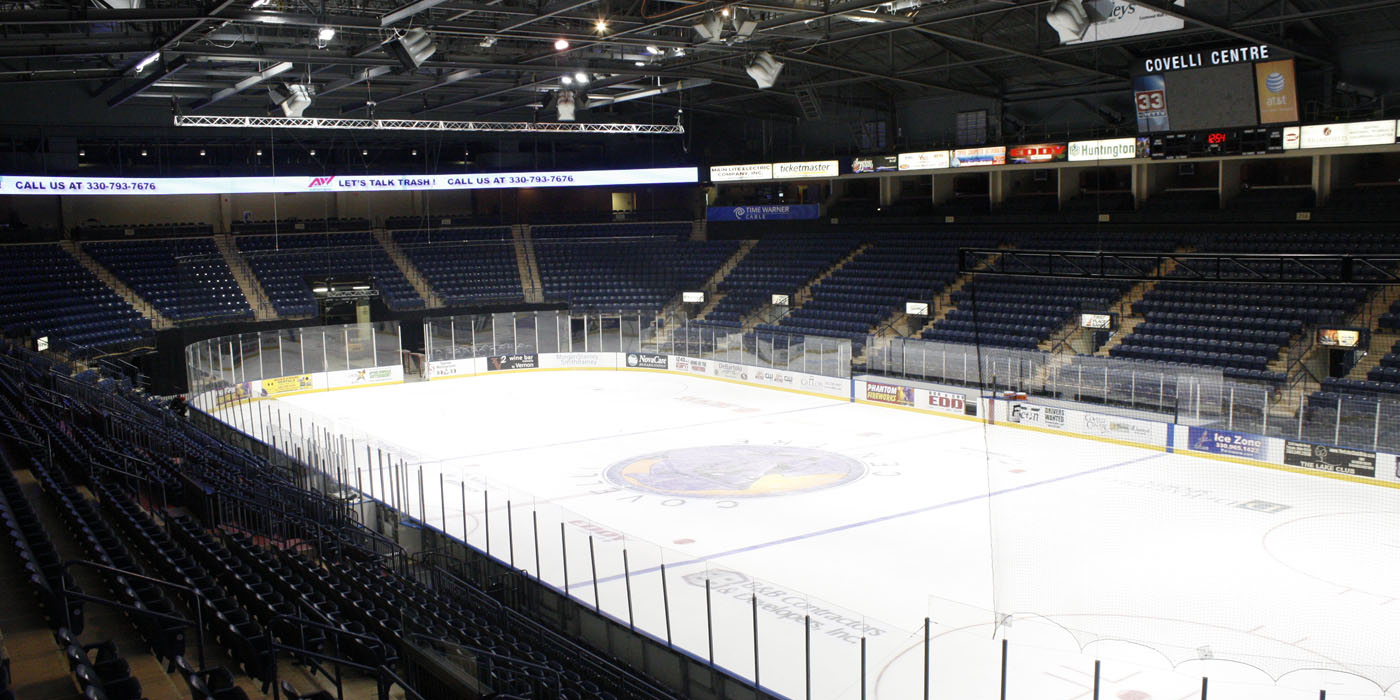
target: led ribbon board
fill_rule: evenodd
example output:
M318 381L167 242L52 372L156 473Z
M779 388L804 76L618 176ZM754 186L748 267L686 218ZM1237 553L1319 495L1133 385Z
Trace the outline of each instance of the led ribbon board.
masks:
M115 178L0 175L0 195L198 195L213 194L451 190L675 184L693 184L698 182L698 169L694 167L580 171L414 175L279 176L269 177L165 178Z

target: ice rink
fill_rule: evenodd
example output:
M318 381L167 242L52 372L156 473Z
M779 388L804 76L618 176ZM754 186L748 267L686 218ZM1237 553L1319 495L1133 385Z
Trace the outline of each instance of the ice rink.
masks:
M1095 658L1102 661L1100 699L1181 700L1200 697L1205 675L1211 700L1273 700L1394 698L1380 689L1400 678L1400 491L1213 460L659 372L550 371L510 373L296 396L256 404L261 423L275 421L293 432L372 440L410 463L403 469L363 469L346 480L417 515L620 620L745 677L772 691L795 698L846 698L915 699L923 697L925 654L932 697L969 700L999 697L1003 639L1008 659L1007 697L1016 700L1090 699Z

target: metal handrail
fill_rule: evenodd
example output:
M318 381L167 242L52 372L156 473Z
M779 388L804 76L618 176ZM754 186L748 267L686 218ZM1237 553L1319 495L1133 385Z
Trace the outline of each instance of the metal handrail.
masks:
M192 621L181 617L144 608L132 606L76 591L70 592L67 588L67 576L59 576L60 590L65 598L71 596L78 599L114 607L125 611L132 612L187 626L192 624L196 626L197 656L201 669L205 662L205 649L202 619L202 605L205 601L204 596L195 589L164 580L86 560L69 560L62 563L60 571L66 575L70 567L84 566L188 593L196 600L194 606L196 619ZM71 629L70 609L65 605L65 624Z

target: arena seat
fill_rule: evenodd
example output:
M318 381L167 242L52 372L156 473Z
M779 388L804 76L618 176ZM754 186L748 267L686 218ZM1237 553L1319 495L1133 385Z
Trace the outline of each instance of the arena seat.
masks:
M718 284L718 290L726 294L705 317L704 321L731 324L740 322L743 316L769 301L771 294L791 294L852 251L860 243L857 239L845 237L830 238L788 238L760 240L729 274Z
M686 289L699 289L738 247L737 241L689 241L662 237L606 241L536 241L535 249L546 300L568 300L572 308L583 310L659 310Z
M69 254L54 244L6 246L5 254L0 257L0 316L6 329L12 331L27 329L32 336L48 336L62 347L100 347L148 340L152 337L151 323Z
M91 242L83 244L83 249L168 318L175 321L250 319L253 313L240 288L211 238L178 238L125 242Z
M372 234L365 232L264 236L238 236L236 243L279 314L286 316L304 316L316 314L317 306L308 278L337 276L352 278L370 275L389 309L399 310L423 308L425 302Z

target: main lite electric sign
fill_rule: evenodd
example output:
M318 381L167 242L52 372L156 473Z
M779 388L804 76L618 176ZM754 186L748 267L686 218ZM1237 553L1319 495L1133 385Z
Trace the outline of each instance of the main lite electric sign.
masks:
M452 174L446 175L304 176L200 178L94 178L90 177L0 176L0 195L198 195L211 194L447 190L673 184L692 184L698 182L698 169L693 167L550 172Z

